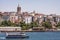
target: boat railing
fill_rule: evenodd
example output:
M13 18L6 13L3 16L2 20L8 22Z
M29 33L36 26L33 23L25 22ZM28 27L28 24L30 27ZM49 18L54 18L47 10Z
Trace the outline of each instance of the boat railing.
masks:
M6 35L25 35L25 33L7 33L6 31Z

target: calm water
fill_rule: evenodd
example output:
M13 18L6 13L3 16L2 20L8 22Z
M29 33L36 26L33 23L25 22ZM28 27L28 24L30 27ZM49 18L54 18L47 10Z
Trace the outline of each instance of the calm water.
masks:
M60 40L60 32L26 32L27 35L29 35L29 38L21 39L14 39L16 38L12 39L6 39L2 38L4 37L0 38L2 40ZM0 33L0 35L1 35L1 34Z

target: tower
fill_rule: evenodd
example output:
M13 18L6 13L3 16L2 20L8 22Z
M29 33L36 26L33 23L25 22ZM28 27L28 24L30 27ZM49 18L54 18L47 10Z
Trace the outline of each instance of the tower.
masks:
M18 15L21 14L21 8L18 3L17 12Z

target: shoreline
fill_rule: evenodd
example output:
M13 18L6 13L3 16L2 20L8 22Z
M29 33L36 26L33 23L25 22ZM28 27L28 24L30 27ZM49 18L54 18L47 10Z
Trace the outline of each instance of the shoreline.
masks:
M51 29L45 30L47 29L41 30L32 30L34 29L28 30L21 30L21 27L0 27L0 32L60 32L60 29Z
M45 31L35 30L31 31L27 30L22 30L20 31L0 31L1 32L60 32L60 31L56 30L57 31Z

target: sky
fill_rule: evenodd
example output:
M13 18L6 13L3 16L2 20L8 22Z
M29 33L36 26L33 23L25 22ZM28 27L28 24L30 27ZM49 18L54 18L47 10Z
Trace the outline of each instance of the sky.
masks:
M36 11L37 13L50 14L56 14L60 15L60 0L0 0L0 12L8 12L15 11L16 13L18 4L20 5L22 12L31 12Z

